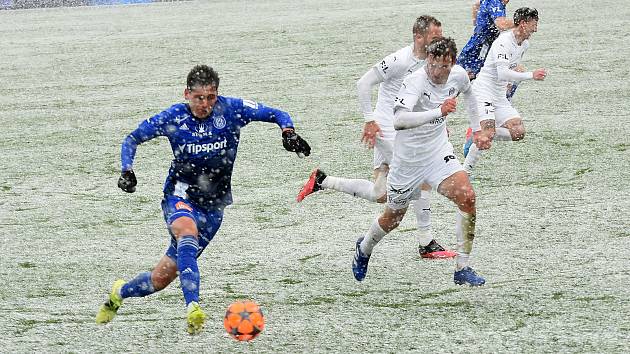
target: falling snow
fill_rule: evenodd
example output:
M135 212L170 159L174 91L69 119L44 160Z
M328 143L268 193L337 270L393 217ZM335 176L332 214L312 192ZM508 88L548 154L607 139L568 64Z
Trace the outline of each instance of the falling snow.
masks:
M526 119L527 135L522 143L496 144L477 166L478 228L473 252L475 268L488 280L486 286L475 290L454 285L452 261L422 261L417 254L412 216L375 248L365 282L354 282L350 267L355 242L381 210L381 206L334 192L320 192L297 204L294 197L312 169L318 166L333 175L370 179L372 154L359 144L362 123L354 83L378 59L411 42L411 23L419 14L430 13L442 21L445 34L454 38L461 49L471 32L469 1L363 1L359 2L266 0L262 1L194 1L108 6L84 6L0 11L0 121L2 125L0 197L1 250L0 255L0 352L407 352L425 349L448 352L629 352L630 169L627 61L630 56L627 37L630 8L611 0L580 2L579 7L561 0L510 1L509 12L521 6L536 6L542 16L523 65L550 69L546 82L527 82L520 87L513 103ZM178 280L157 295L126 301L114 322L103 326L94 325L94 316L114 280L149 270L163 254L169 241L160 210L161 189L172 155L168 142L160 138L140 146L136 157L137 193L127 195L116 188L120 162L120 142L139 122L182 100L186 73L197 63L213 65L221 76L220 94L251 99L291 112L299 132L312 146L313 154L304 160L284 151L277 126L253 123L243 129L233 180L234 204L226 210L224 225L200 259L201 304L210 317L206 331L191 339L185 332L185 308ZM236 343L223 329L222 321L228 304L244 297L258 302L266 316L266 330L251 344ZM446 245L454 247L455 207L435 193L432 199L433 234ZM459 161L467 119L462 106L448 124ZM20 1L1 0L0 7L9 8Z

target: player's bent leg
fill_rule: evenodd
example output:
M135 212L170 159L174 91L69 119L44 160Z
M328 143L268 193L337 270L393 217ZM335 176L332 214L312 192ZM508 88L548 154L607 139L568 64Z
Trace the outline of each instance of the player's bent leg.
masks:
M433 237L431 230L431 210L430 206L431 186L427 184L423 184L421 188L420 198L413 203L413 208L416 215L417 225L416 237L418 244L418 251L421 257L427 259L446 259L455 257L456 253L446 249L439 244Z
M511 141L519 141L524 139L526 131L521 117L516 117L510 119L503 124L502 127L508 129L510 134Z
M180 216L170 221L169 227L177 242L177 248L176 262L182 291L187 307L187 315L188 329L189 333L194 334L198 333L203 327L205 320L205 315L198 305L199 300L200 274L197 261L199 249L198 230L196 221L192 214L188 216Z
M466 284L472 286L479 286L485 284L485 279L477 274L469 265L470 257L475 236L476 216L476 197L471 185L465 172L461 171L452 175L443 181L438 188L439 192L454 202L458 207L456 228L457 244L456 269L454 273L454 282L459 285Z
M108 299L99 309L96 316L96 324L104 324L110 322L116 315L118 310L122 304L123 300L120 294L121 289L125 283L125 281L121 279L117 279L114 283L110 292Z
M374 179L374 193L376 197L376 202L381 204L386 202L387 198L386 187L387 189L387 176L389 172L389 166L386 164L382 164L377 168L375 168L373 173Z
M398 226L404 216L406 209L394 210L386 207L384 213L378 218L374 220L365 236L360 238L356 241L355 252L352 264L352 268L353 274L356 280L361 281L364 279L367 273L367 269L371 254L375 245L382 240L385 235Z
M165 289L177 276L176 251L173 255L174 259L167 255L163 256L158 263L154 268L151 273L151 281L156 292Z

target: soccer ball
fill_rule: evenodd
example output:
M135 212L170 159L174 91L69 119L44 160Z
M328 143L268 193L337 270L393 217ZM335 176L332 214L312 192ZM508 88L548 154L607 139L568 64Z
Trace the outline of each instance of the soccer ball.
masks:
M243 301L236 301L229 306L224 317L224 326L227 332L235 339L241 341L249 341L254 339L261 333L264 328L264 317L259 305L252 301L245 300Z

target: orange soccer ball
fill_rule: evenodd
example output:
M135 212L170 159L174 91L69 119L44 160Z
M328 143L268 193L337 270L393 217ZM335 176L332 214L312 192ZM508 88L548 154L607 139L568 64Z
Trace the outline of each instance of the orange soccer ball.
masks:
M240 341L249 341L254 339L261 333L264 328L264 317L259 305L252 301L244 300L242 301L236 301L229 306L224 317L224 326L227 332L234 338Z

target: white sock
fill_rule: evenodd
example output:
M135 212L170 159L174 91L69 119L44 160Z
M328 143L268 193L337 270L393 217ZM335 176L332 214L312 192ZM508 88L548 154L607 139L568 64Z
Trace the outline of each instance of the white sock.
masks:
M472 170L482 155L483 151L484 150L479 150L477 146L473 143L470 147L467 155L464 162L463 166L465 171L470 175L472 171Z
M322 188L327 189L331 189L342 192L374 202L376 201L377 197L375 190L375 184L370 181L362 179L349 179L331 176L327 176L321 184Z
M360 245L360 249L364 254L369 255L371 254L374 247L378 242L380 242L387 233L379 226L378 218L376 218L370 227L366 235Z
M476 215L472 215L464 212L458 209L457 212L456 226L457 248L458 254L456 258L456 269L460 270L468 265L475 235L475 231Z
M498 127L494 130L496 130L493 140L496 141L511 141L513 140L510 132L509 129L502 127Z
M433 239L431 231L431 218L430 201L431 191L421 190L421 194L419 199L413 202L413 207L416 215L417 223L417 229L416 238L420 246L427 246Z
M456 257L456 270L458 271L468 266L469 266L470 255L468 254L462 253L458 253Z

